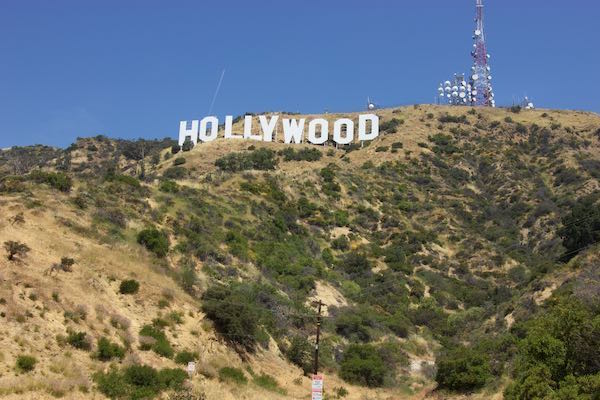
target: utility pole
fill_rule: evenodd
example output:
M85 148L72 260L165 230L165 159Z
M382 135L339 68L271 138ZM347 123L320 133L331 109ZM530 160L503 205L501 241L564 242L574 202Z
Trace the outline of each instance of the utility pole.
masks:
M320 334L321 322L322 324L321 315L321 309L324 304L323 304L320 299L316 304L318 308L317 322L316 339L315 345L314 368L314 375L318 375L319 357L319 348Z

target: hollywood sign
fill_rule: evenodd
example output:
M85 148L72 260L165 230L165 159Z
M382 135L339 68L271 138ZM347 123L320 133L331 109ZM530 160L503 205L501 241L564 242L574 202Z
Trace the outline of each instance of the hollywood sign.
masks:
M329 120L321 118L312 119L308 123L306 118L295 119L291 118L282 118L281 123L283 134L283 142L287 144L308 142L315 145L324 144L330 140ZM333 142L340 145L350 144L356 140L367 141L374 140L379 134L379 116L372 114L363 114L358 117L357 135L355 139L355 122L347 118L336 119L333 124L332 135ZM253 116L248 115L244 117L243 133L233 133L233 116L226 116L222 135L226 139L246 139L269 142L277 141L279 115L268 116L262 115L258 116L260 128L260 133L253 133L252 129L253 121ZM219 132L219 121L217 117L209 116L200 120L180 121L179 140L179 146L183 145L188 137L195 145L199 142L209 142L217 139ZM305 141L305 129L307 132Z

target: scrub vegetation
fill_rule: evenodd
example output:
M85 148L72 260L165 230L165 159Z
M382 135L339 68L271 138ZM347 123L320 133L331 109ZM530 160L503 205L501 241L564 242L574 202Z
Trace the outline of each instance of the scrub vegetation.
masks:
M415 397L434 390L433 396L502 394L508 399L595 399L600 390L600 286L598 246L600 225L600 143L598 115L572 112L490 110L419 106L380 111L382 134L371 145L321 146L222 140L180 148L171 141L119 141L101 137L81 139L67 149L21 148L0 152L0 211L6 217L0 226L0 240L4 245L0 308L6 339L2 357L13 365L14 386L0 386L0 393L40 392L39 399L52 393L97 392L114 399L181 397L210 388L218 398L280 398L305 396L312 368L316 321L314 300L323 300L319 369L327 376L328 398ZM78 264L67 273L45 273L57 260L75 258ZM180 368L195 360L198 374L190 377ZM41 383L26 387L24 377Z

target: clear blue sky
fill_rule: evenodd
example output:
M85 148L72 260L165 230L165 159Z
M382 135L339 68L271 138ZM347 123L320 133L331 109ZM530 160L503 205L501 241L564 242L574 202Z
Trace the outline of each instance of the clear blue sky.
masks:
M432 102L438 83L456 72L469 70L475 0L391 1L387 0L217 1L92 1L2 0L0 8L0 147L40 143L66 147L77 137L100 134L124 138L177 136L179 120L200 118L206 115L222 69L227 70L213 113L220 116L251 111L280 110L307 112L362 110L368 95L384 106ZM504 106L527 93L541 107L600 111L600 3L596 0L486 0L486 27L497 101Z

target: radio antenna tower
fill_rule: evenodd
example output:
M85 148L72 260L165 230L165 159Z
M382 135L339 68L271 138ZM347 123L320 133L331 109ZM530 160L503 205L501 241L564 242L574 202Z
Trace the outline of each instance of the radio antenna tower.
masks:
M483 0L476 0L476 19L475 17L476 26L473 37L474 41L472 54L473 60L472 73L470 81L471 89L471 104L474 106L484 106L495 107L495 102L491 82L492 78L489 60L490 56L487 51L484 29L483 16Z

